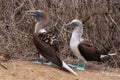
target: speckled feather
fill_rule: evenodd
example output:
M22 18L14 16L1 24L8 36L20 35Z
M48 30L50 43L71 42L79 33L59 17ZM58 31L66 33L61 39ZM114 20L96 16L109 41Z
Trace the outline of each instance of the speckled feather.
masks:
M41 33L39 34L39 38L43 41L51 46L56 50L54 51L58 51L59 47L59 40L58 40L56 35L52 32L50 31L51 32Z

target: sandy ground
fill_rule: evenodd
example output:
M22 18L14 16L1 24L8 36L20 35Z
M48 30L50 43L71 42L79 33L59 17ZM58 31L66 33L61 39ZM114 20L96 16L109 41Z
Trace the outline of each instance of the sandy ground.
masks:
M18 60L16 61L2 62L1 64L4 66L0 66L0 80L120 80L120 76L110 76L106 74L102 74L100 71L88 68L84 71L79 71L75 69L74 70L78 75L79 76L74 76L74 75L59 68L54 66L50 66L35 64L31 61L22 61Z

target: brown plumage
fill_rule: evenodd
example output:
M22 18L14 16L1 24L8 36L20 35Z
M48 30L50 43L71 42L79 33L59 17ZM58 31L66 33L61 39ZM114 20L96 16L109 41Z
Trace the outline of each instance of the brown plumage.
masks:
M106 50L101 49L103 50L98 50L95 46L90 43L91 42L85 39L81 38L82 40L78 46L79 51L80 51L82 56L88 61L96 61L101 62L102 61L101 56L102 55L106 56L104 55L109 56L108 52L110 51L111 47L107 47Z
M101 58L104 57L111 55L115 55L113 54L108 54L108 53L110 49L110 47L106 50L108 51L100 51L95 47L87 43L83 40L82 40L81 36L82 38L83 30L83 25L81 20L75 19L70 22L71 23L66 24L66 26L70 26L74 27L74 29L72 33L72 35L70 41L70 46L71 50L73 53L78 59L78 63L76 67L78 70L85 70L85 67L87 63L87 61L101 61ZM84 62L83 66L80 65L80 61L84 61Z
M58 40L58 38L55 34L50 31L45 33L40 33L39 36L40 40L44 41L47 45L48 44L56 50L54 51L58 51L59 47L59 44L60 40Z
M79 51L80 51L82 56L88 61L101 61L100 55L98 50L94 47L88 44L84 43L80 43L78 46Z
M46 28L45 29L48 19L48 17L44 11L40 10L35 10L31 11L28 11L28 13L29 13L36 18L38 22L37 23L35 26L35 30L33 36L34 43L40 55L41 55L45 58L58 66L63 68L67 70L75 75L77 75L66 63L57 56L56 51L57 51L59 46L58 47L59 43L59 39L58 41L56 34L55 36L54 31L47 31ZM41 61L42 63L40 64L43 64L43 60Z
M38 33L34 33L33 35L33 39L36 47L38 51L39 51L42 56L51 61L58 66L62 67L62 62L57 55L56 56L55 49L53 47L41 40Z

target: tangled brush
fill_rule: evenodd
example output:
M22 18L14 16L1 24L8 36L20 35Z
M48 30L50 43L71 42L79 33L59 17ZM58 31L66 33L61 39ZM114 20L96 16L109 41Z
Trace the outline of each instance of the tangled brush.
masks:
M0 50L0 54L8 54L13 58L26 59L37 58L36 54L37 52L32 39L32 34L34 30L35 20L30 17L26 15L26 11L33 9L41 9L47 12L49 16L50 20L48 24L48 28L56 30L55 31L55 33L60 37L58 38L62 40L61 46L60 46L58 55L63 59L68 61L69 60L74 59L74 58L69 48L69 42L71 34L67 32L65 27L63 25L75 18L77 18L81 19L84 23L84 33L83 37L86 38L91 41L93 45L94 45L99 49L100 49L104 51L109 47L111 47L110 53L115 53L118 55L112 58L115 63L114 64L110 62L107 58L108 65L109 64L120 66L120 33L119 35L120 29L120 22L119 18L120 14L119 15L120 8L120 4L119 0L92 0L31 0L13 0L9 1L5 0L1 0L0 3ZM71 29L69 29L70 31L71 33Z

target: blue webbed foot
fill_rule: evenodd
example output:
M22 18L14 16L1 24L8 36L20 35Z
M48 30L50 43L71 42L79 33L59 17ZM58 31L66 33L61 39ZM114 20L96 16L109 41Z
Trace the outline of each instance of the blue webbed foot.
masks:
M76 67L76 65L68 64L68 66L75 68L78 70L82 70L81 71L85 70L85 66L87 65L83 64L83 66L80 66L80 60L78 60L78 63Z
M76 69L81 70L81 71L85 70L85 66L87 65L83 64L83 66L80 66L80 60L78 60L78 65L77 63Z
M49 66L53 65L52 64L52 62L51 61L47 63L42 63Z
M38 64L42 64L44 63L39 61L35 61L33 63Z
M77 65L77 66L70 64L67 65L74 68L78 69L76 70L81 70L81 71L85 70L85 63L83 66Z
M34 63L39 64L43 64L43 59L42 58L37 61L34 61Z
M85 69L85 63L83 66L77 65L76 68L78 70L84 71Z
M40 61L34 61L34 63L38 64L42 64L50 66L52 65L52 64L51 60L50 62L43 62L43 60L38 60Z
M68 66L75 68L76 68L76 66L71 64L68 64Z

